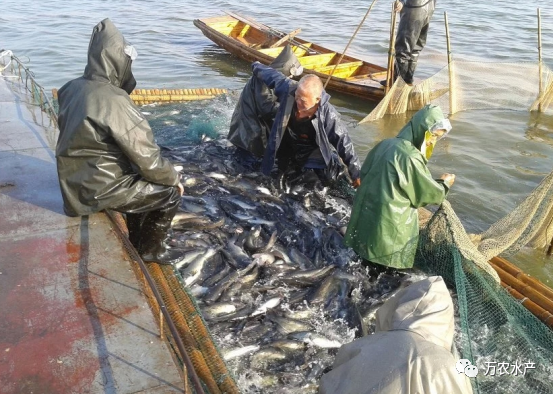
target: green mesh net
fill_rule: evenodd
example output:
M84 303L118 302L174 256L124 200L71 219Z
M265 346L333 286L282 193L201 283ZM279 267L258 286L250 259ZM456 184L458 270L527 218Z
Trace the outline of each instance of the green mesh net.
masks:
M471 237L466 234L449 204L445 202L429 221L420 233L416 266L429 273L442 276L455 293L459 331L456 342L460 357L467 359L478 368L478 375L471 379L475 393L502 393L509 394L552 393L552 378L553 348L552 331L518 301L499 283L498 276L480 264L479 260L487 259L479 251L478 241L482 236ZM528 197L514 212L526 213L534 218L543 216L552 223L552 175L548 175L531 196L544 195L537 199L537 205L530 209ZM516 236L503 246L505 251L529 241L529 229L522 228L520 220L513 212L509 224L505 217L502 226L490 226L504 237L509 225L523 236ZM535 220L529 220L529 227L541 228ZM489 229L486 238L493 237ZM545 193L544 188L550 191Z

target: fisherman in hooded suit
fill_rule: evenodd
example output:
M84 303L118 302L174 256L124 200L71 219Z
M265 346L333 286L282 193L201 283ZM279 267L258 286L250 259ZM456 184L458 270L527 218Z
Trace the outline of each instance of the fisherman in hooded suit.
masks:
M319 387L319 394L447 394L470 394L474 391L466 374L458 372L457 365L459 358L453 342L455 329L453 301L441 276L433 276L414 283L400 291L381 306L376 313L375 333L356 340L341 347L335 359L333 369L322 377Z
M400 269L413 267L418 241L419 231L418 208L431 204L441 204L455 180L454 174L443 174L440 179L434 180L426 165L437 141L445 136L451 129L451 124L444 116L439 106L427 105L415 114L411 119L400 131L396 138L385 139L377 144L368 154L361 169L361 184L356 193L350 218L344 240L364 261L364 265L377 269L385 267ZM379 264L375 266L367 262Z
M181 257L179 252L167 248L164 241L178 207L183 190L179 175L170 162L161 156L148 123L129 96L137 84L131 70L131 65L137 54L133 46L127 43L122 34L109 19L104 19L93 30L88 51L88 62L83 76L66 83L59 91L59 136L56 149L57 168L65 213L69 216L88 215L106 209L112 209L126 213L129 238L140 254L144 261L169 264Z
M259 78L252 76L245 85L231 119L230 128L227 139L235 145L243 156L248 157L248 153L260 159L263 155L267 144L267 138L271 129L279 104L273 90L268 88ZM280 53L269 66L291 78L301 75L303 71L302 67L289 44Z

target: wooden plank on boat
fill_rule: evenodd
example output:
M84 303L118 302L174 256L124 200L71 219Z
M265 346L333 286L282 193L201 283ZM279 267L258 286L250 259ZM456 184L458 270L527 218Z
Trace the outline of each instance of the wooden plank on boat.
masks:
M336 66L334 65L320 67L316 67L313 69L323 74L329 74L333 71L333 77L338 78L344 79L349 77L353 75L359 68L364 62L359 61L357 62L342 63Z
M332 52L323 54L308 56L299 57L298 59L300 63L303 67L307 67L311 68L316 67L324 67L328 65L333 59L336 55L336 53Z
M301 29L299 28L287 34L280 39L276 42L270 46L270 48L277 47L279 46L288 40L295 37L295 36L301 32Z

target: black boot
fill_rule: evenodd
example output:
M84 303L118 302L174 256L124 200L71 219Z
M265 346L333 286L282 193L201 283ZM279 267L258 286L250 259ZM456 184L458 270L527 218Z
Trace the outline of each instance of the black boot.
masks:
M132 213L126 213L126 223L128 230L128 236L129 240L136 250L140 250L141 227L145 214L141 213L140 214Z
M401 77L406 83L410 83L410 85L413 81L413 73L412 76L412 80L409 81L407 80L409 71L409 61L403 59L401 60L397 60L395 63L395 73L396 77Z
M142 226L140 246L139 252L144 262L155 262L168 265L178 262L183 257L183 252L179 250L169 248L164 242L172 220L178 208L178 203L166 210L160 210L147 213Z
M409 61L407 69L404 80L407 84L412 85L413 83L413 79L416 67L417 67L417 61Z

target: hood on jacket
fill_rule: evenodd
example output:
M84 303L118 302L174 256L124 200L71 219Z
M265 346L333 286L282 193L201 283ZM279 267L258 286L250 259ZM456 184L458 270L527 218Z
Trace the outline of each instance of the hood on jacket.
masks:
M414 283L398 292L395 296L386 301L378 310L376 314L376 332L382 331L401 330L410 331L418 334L427 340L441 346L450 351L452 345L454 333L454 311L451 297L441 276L433 276Z
M408 140L419 150L425 138L425 132L431 129L431 127L441 120L445 118L440 107L432 104L428 104L416 113L406 125L402 128L397 136L397 138Z
M286 76L300 76L303 72L303 67L294 53L290 44L287 44L278 56L274 60L270 65L274 69L281 72Z
M84 74L84 78L92 80L104 80L115 86L124 89L129 95L136 86L136 81L131 71L131 65L132 61L129 49L131 46L127 43L122 34L112 22L110 19L106 18L94 27L89 44L87 65Z

